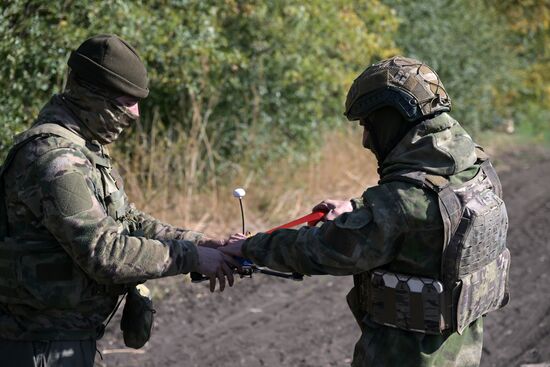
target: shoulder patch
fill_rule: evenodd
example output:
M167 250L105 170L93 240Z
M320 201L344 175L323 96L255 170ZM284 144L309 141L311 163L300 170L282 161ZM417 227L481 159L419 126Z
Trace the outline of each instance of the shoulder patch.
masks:
M84 178L81 174L74 172L57 177L50 183L52 196L55 203L63 216L71 216L90 209L92 207L93 203Z

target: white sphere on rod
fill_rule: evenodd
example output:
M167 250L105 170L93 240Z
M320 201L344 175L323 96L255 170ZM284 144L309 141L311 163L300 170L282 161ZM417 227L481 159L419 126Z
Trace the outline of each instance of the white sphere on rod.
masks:
M237 198L241 198L245 196L246 194L245 190L242 188L236 188L233 192L233 196Z

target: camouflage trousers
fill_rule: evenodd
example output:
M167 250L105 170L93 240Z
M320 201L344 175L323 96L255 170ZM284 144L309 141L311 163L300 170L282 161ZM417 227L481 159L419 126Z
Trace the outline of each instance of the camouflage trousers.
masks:
M352 367L478 367L481 359L483 334L483 318L478 319L465 329L462 335L454 333L447 336L439 335L428 335L416 332L409 332L373 323L366 314L360 310L358 298L354 288L347 296L348 303L362 331L362 335L355 346Z
M92 339L85 340L63 341L19 341L0 339L0 365L3 367L93 367L96 350L96 341Z

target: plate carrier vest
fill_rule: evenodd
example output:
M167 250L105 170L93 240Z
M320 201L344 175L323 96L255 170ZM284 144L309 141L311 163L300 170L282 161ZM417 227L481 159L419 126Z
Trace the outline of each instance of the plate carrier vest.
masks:
M355 276L355 283L359 290L361 307L374 322L396 328L430 334L446 334L457 331L461 333L472 322L489 312L499 309L508 303L509 295L507 283L510 260L510 254L506 246L506 234L508 226L508 217L502 197L501 184L492 165L483 152L478 150L480 170L471 180L456 186L443 176L430 175L420 171L393 175L383 178L381 184L393 181L405 181L429 190L437 194L444 227L444 242L442 254L440 275L437 280L408 274L401 274L378 268Z

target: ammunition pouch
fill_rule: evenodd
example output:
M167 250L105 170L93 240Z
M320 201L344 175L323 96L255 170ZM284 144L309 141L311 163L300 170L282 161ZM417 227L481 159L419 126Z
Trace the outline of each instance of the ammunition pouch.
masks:
M450 314L443 284L439 280L389 272L382 270L375 271L362 274L360 293L362 302L361 306L368 314L373 321L381 324L406 330L422 332L430 334L439 334L449 326Z
M361 302L360 307L370 316L371 320L377 323L406 330L438 335L443 333L457 331L461 333L472 322L478 318L507 304L509 296L506 286L510 260L509 250L505 249L495 260L472 273L464 276L455 283L446 286L439 280L389 272L383 270L361 273L360 278L359 294Z
M155 312L152 306L152 301L149 289L142 284L130 289L126 297L126 302L123 311L120 327L123 333L123 338L126 346L136 349L141 348L149 340L153 324L153 316Z
M393 180L411 182L438 194L440 211L444 226L444 241L439 279L426 278L410 274L401 274L381 268L358 275L358 283L361 308L368 313L372 321L388 326L430 334L454 332L462 333L467 326L480 317L507 304L509 299L508 288L508 277L510 254L506 246L506 236L508 221L505 205L501 198L501 185L488 159L480 162L480 170L474 178L454 188L445 177L428 175L423 172L413 172L384 179L382 183Z

